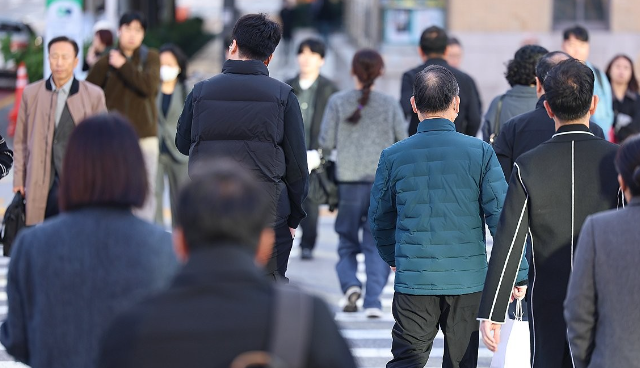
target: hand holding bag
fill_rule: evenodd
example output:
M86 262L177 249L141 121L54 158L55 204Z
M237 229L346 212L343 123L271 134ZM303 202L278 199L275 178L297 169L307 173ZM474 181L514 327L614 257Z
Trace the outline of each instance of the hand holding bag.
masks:
M527 321L523 321L523 315L522 300L516 299L516 316L515 320L507 318L501 329L501 339L497 350L492 359L490 368L530 368L530 345L529 326Z

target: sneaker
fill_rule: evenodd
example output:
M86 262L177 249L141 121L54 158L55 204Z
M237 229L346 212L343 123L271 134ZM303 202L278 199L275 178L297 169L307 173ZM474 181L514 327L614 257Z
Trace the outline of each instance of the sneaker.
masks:
M304 260L309 260L313 259L312 250L307 248L302 248L301 251L301 259Z
M365 310L365 314L367 318L379 318L383 317L383 311L379 308L366 308Z
M352 286L347 289L345 296L347 300L347 304L344 306L343 311L346 312L357 312L358 308L356 304L361 295L361 288L357 286Z

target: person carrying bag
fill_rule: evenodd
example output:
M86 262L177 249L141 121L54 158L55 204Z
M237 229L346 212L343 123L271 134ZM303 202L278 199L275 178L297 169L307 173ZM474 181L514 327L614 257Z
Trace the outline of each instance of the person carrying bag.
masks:
M507 318L501 330L501 338L497 350L492 359L490 368L530 368L530 342L528 321L523 321L524 311L522 305L522 299L516 299L515 319Z

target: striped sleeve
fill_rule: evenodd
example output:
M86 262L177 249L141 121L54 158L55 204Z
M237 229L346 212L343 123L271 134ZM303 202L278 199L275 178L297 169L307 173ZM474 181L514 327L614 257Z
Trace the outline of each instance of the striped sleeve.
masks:
M8 175L13 163L13 150L9 149L7 144L4 138L0 136L0 178L4 178Z
M519 270L522 276L523 266L526 270L526 260L524 256L526 237L528 230L528 196L525 185L521 178L520 168L516 163L511 177L504 205L497 228L481 301L478 318L503 324L512 289L515 285Z

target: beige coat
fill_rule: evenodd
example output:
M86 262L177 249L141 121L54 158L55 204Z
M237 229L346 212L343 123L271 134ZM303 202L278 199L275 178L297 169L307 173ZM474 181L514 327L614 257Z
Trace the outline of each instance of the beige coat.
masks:
M14 187L25 186L26 208L26 225L34 225L43 221L49 189L52 161L52 147L55 125L55 110L57 95L53 91L51 80L47 79L30 84L24 90L18 115L14 141ZM68 109L76 125L89 116L106 111L105 97L102 89L90 83L73 79L67 102Z

